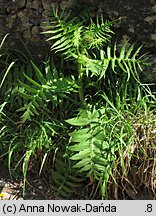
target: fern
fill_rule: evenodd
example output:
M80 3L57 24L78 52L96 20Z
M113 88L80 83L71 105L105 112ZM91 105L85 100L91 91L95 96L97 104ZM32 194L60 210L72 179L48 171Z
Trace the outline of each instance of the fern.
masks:
M52 40L56 40L56 42L52 45L52 49L57 51L58 52L63 51L64 54L67 54L67 56L70 56L73 51L75 54L75 49L78 47L80 42L76 33L75 35L75 31L80 33L82 31L80 31L81 29L80 24L76 24L77 17L71 20L69 20L70 16L70 12L64 19L60 19L60 18L57 12L52 9L52 17L53 21L48 24L51 24L45 27L51 29L42 33L45 34L49 34L53 36L47 39L49 40L46 41Z
M50 37L46 40L48 41L52 40L56 42L50 47L57 52L60 52L68 58L70 57L75 58L73 59L78 58L80 54L84 53L91 49L96 48L94 47L99 48L111 38L111 34L114 33L110 30L110 26L113 24L110 22L104 22L102 18L102 20L100 24L98 17L96 25L91 19L90 25L87 28L82 22L81 23L77 17L71 19L70 14L70 13L66 16L63 19L63 14L59 16L57 12L53 8L52 11L52 22L48 23L49 24L45 23L46 24L46 28L50 28L51 29L42 33L45 34L49 34L53 36L51 37Z
M48 41L53 41L51 49L62 54L68 60L72 59L71 63L76 64L78 73L71 76L64 74L62 70L65 65L61 64L60 74L55 66L50 60L46 61L44 65L44 71L41 71L35 64L30 55L26 52L27 57L19 61L19 52L17 59L7 58L9 53L4 53L2 60L2 65L9 66L7 70L3 70L0 76L1 80L0 82L1 94L7 100L0 105L0 114L1 124L0 135L3 155L9 154L8 161L9 170L11 173L11 161L13 157L19 156L19 152L24 152L22 158L16 160L17 163L16 168L22 162L23 166L24 184L25 190L27 173L32 157L41 158L41 164L39 168L39 174L41 173L49 153L54 156L52 163L53 167L51 174L54 185L54 190L59 194L68 198L73 194L77 194L77 190L82 191L84 176L91 180L93 187L91 194L96 195L99 188L103 198L109 197L107 193L110 185L117 185L118 179L123 181L124 177L127 178L127 173L130 166L130 161L135 148L134 143L134 131L132 126L134 117L133 113L139 113L141 109L146 115L151 108L155 107L155 102L150 91L142 91L138 73L146 63L143 56L138 57L141 47L135 48L134 44L129 47L126 41L120 50L116 44L111 44L111 39L113 32L110 28L114 22L104 21L98 18L94 23L91 18L88 26L84 21L80 21L79 18L71 18L70 12L66 17L64 14L59 15L57 11L52 10L52 22L46 23L48 30L42 33L50 35ZM20 123L18 114L14 112L16 110L22 113L22 123L28 120L32 121L29 125L26 123L17 127L17 123ZM9 105L19 101L13 112ZM71 75L76 66L69 68ZM6 116L6 110L9 107L11 112ZM79 95L80 104L77 100ZM145 97L141 97L144 93ZM65 123L63 119L67 119ZM60 155L57 153L61 151Z
M85 173L85 175L94 181L97 181L102 193L102 197L106 198L107 195L108 185L111 178L116 183L114 176L116 168L116 164L120 161L123 174L125 174L125 167L124 156L126 153L130 159L131 152L127 149L129 149L133 142L133 138L131 136L132 131L131 130L128 121L125 121L124 117L119 113L109 100L109 104L102 108L89 105L85 110L80 110L79 114L74 118L66 120L69 124L77 127L74 132L70 133L70 144L68 148L70 152L70 159L75 161L73 168L77 170L81 173Z
M132 45L128 48L127 45L128 40L127 40L122 47L120 51L119 55L117 55L117 51L116 44L114 46L112 50L110 46L111 45L108 45L106 54L102 57L103 59L105 71L109 67L114 71L112 72L119 73L119 71L120 71L127 74L127 83L132 75L138 83L139 79L138 72L139 70L142 71L142 65L146 64L145 60L143 60L143 56L139 56L138 58L138 55L142 46L141 46L136 49L135 48L134 44Z
M58 153L54 162L54 168L52 171L52 179L54 183L54 188L53 186L54 192L55 190L57 194L63 196L61 197L69 198L73 195L76 194L81 196L82 194L79 192L82 191L82 184L84 180L85 179L81 176L77 174L75 170L70 168L70 165L68 161L63 160L63 156L62 156Z
M86 72L87 77L90 71L90 75L99 77L99 80L104 77L107 71L111 70L115 73L119 74L123 73L127 75L127 83L131 76L139 83L138 70L142 71L142 67L145 63L142 56L138 57L141 47L135 48L134 44L128 48L128 44L127 46L129 40L125 42L120 51L118 50L115 42L114 46L110 46L110 40L113 32L110 28L114 22L104 21L102 17L100 21L98 17L95 23L91 18L88 26L84 23L80 22L78 18L70 18L70 13L65 17L62 15L58 15L57 11L55 12L52 8L52 21L47 27L51 29L42 33L45 34L49 34L53 36L46 39L55 41L51 47L51 48L57 52L61 52L67 58L71 57L75 59L78 65L78 82L82 90L81 81ZM84 102L84 97L81 90L79 95L82 105ZM98 49L99 53L96 53Z
M116 74L122 74L122 73L127 75L127 83L132 75L137 82L139 82L139 78L138 73L139 71L143 71L142 66L147 65L146 61L142 58L146 55L140 56L138 58L138 54L141 48L142 47L140 47L136 49L135 48L133 44L130 48L125 47L127 42L122 46L119 56L118 53L117 55L118 51L115 44L113 48L111 48L109 44L107 47L107 51L101 50L100 53L100 59L97 59L96 55L94 59L81 54L78 59L78 63L82 64L86 69L87 74L89 69L90 73L91 71L91 76L95 75L95 76L99 77L99 81L102 77L105 77L106 72L110 70L110 69Z
M97 49L101 49L104 43L107 43L110 39L112 34L115 33L109 28L111 27L113 23L108 21L104 22L103 18L101 19L101 23L99 22L99 18L97 17L96 25L91 18L90 25L84 28L85 30L82 35L83 41L82 40L83 44L82 44L88 51L88 49L92 49L96 48Z
M24 111L24 113L22 116L22 121L25 122L26 120L30 120L34 115L39 115L38 109L39 110L43 110L44 112L48 112L47 106L48 102L51 102L54 108L58 103L59 98L68 98L68 94L72 92L76 92L78 87L72 79L68 78L61 77L56 79L55 77L58 77L58 74L56 74L56 69L53 64L53 70L55 71L51 71L50 67L46 67L46 73L44 76L42 73L36 65L32 62L32 65L36 75L38 78L39 82L36 81L31 78L25 74L24 74L26 78L29 82L30 84L28 85L24 83L19 80L20 85L24 88L24 92L20 90L19 89L19 94L28 101L30 102L28 103L27 103L21 108L16 111ZM50 63L45 63L48 64Z
M99 111L94 108L86 110L81 110L78 116L78 117L67 120L66 120L70 125L85 127L78 130L77 130L70 134L71 136L71 143L76 142L76 144L69 147L69 150L73 151L78 152L71 157L71 159L76 160L81 160L73 166L76 168L81 168L80 172L84 171L88 171L88 175L90 176L95 175L95 177L99 176L98 174L99 170L101 173L101 167L100 162L101 164L103 160L104 162L104 157L101 157L103 153L101 152L103 152L102 148L103 148L101 141L104 140L104 133L103 129L98 122L100 121L100 115L102 114L100 110Z

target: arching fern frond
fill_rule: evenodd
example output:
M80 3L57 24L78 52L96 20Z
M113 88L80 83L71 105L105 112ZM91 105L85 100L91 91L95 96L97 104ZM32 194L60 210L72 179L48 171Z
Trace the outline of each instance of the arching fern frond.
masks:
M106 73L109 68L109 70L111 69L114 73L122 75L121 74L123 73L127 75L127 81L129 80L132 75L138 83L139 81L138 71L142 71L142 67L143 65L147 65L146 60L144 60L145 55L141 56L138 55L140 51L141 47L141 46L136 49L134 45L127 47L127 42L129 41L126 41L124 45L120 48L122 49L118 51L115 43L112 47L108 44L106 51L105 51L101 49L100 52L100 59L98 59L95 55L95 59L91 58L88 56L81 54L79 55L78 60L77 58L78 63L82 64L87 70L91 71L91 76L95 75L100 77L98 78L100 79L105 76Z
M39 115L39 110L46 112L48 111L47 106L48 102L52 103L52 106L55 107L58 103L58 98L68 98L69 93L77 91L78 86L73 82L75 81L69 78L59 77L58 78L58 73L56 76L56 69L54 66L53 70L55 71L51 71L50 67L46 68L46 73L44 76L43 74L37 66L32 62L32 65L35 73L38 78L38 82L25 74L24 74L26 78L29 82L29 85L28 85L24 83L19 80L19 82L22 88L18 91L20 95L28 101L28 103L25 103L23 107L17 110L20 111L24 111L24 113L22 116L22 121L31 120L31 117L35 115Z
M112 27L112 22L107 22L109 21L104 22L103 19L100 22L97 16L97 20L96 25L91 19L89 26L87 26L83 23L76 17L74 18L70 18L70 13L66 16L63 19L63 15L59 16L57 12L52 9L52 21L47 24L46 28L50 28L51 29L44 32L42 33L45 34L49 34L52 36L47 39L47 41L52 40L54 41L53 45L50 47L57 52L62 52L63 55L68 58L69 57L77 58L80 54L82 54L87 50L95 48L99 48L111 38L111 34L113 33L110 29L111 25Z
M132 131L129 124L129 120L125 120L125 119L117 110L112 103L105 98L109 104L100 108L95 106L89 105L78 113L77 117L67 120L68 123L76 127L75 131L70 134L70 141L68 149L70 152L70 159L75 162L73 168L77 169L81 173L85 173L86 176L94 180L99 182L101 188L103 199L107 192L109 181L111 179L115 180L112 174L116 172L116 164L120 161L123 174L124 176L125 168L125 155L130 158L131 153L129 149L133 144L133 140Z
M100 49L103 45L103 44L108 42L111 37L111 36L113 33L113 31L109 28L112 26L112 22L106 21L104 23L103 18L99 23L99 18L97 17L96 25L93 21L93 20L90 21L90 25L87 27L86 27L84 32L83 33L83 45L88 49L92 49L96 48Z
M106 175L108 176L107 181L104 177L105 184L107 185L108 179L111 174L111 170L113 165L113 161L115 160L115 155L114 153L116 148L115 143L111 143L107 134L106 126L108 126L107 122L109 122L108 116L103 115L104 110L99 110L94 107L91 107L87 110L81 110L78 116L75 118L73 118L66 121L70 124L79 127L75 131L70 134L71 138L70 141L70 145L68 148L71 152L71 160L75 161L73 168L78 169L80 173L86 173L86 176L94 179L99 181L101 177Z
M54 168L52 171L52 179L54 183L54 192L55 190L57 194L62 196L63 197L70 198L72 194L73 195L76 194L83 195L79 192L83 190L82 189L84 178L81 176L77 174L76 170L72 169L71 168L69 163L63 159L63 155L58 154L60 155L58 156L57 154L57 157L54 162Z
M52 9L52 15L51 13L52 21L53 22L49 22L45 27L51 29L44 32L42 33L45 34L49 34L52 36L47 39L47 41L53 40L54 41L55 41L51 47L51 49L55 50L57 52L61 52L67 55L66 56L66 57L71 56L69 55L73 52L75 53L77 48L79 47L80 40L81 27L81 23L77 22L76 23L77 18L70 19L70 13L66 16L63 19L63 14L62 14L59 16L56 10Z
M135 78L137 82L139 81L138 70L142 71L142 65L146 64L141 55L138 58L138 53L140 52L141 46L136 49L133 43L128 49L127 44L128 41L126 41L121 48L121 49L119 52L119 54L117 54L117 50L116 45L115 43L113 48L112 49L110 45L107 46L107 50L103 57L102 57L105 68L105 70L109 67L116 73L120 73L120 71L127 74L127 82L131 76L131 75Z

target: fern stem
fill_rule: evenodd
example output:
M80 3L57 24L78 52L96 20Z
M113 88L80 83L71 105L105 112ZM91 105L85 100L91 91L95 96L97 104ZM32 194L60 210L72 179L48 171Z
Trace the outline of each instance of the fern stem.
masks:
M79 90L78 89L79 97L80 101L83 107L85 106L85 102L83 88L82 80L83 76L83 70L82 72L83 69L82 64L78 63L78 76Z

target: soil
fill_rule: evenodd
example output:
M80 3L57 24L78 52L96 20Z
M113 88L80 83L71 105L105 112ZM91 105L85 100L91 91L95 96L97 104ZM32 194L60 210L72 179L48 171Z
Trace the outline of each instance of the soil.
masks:
M23 181L17 181L13 180L10 178L4 178L0 177L0 199L3 200L63 200L64 198L57 195L54 190L52 185L48 185L44 180L45 179L34 179L29 177L28 180L27 185L27 189L23 197ZM155 198L152 194L145 190L140 190L137 195L132 197L128 197L125 199L144 200L154 200ZM74 197L72 198L75 199L80 199L76 197Z
M16 180L16 179L11 178L9 174L8 175L8 170L1 167L0 168L0 199L3 200L63 200L64 198L59 195L59 197L54 190L53 184L48 180L46 175L44 175L39 178L38 175L37 175L33 173L29 173L27 176L27 184L25 193L23 195L23 176L21 175L17 175L21 177ZM123 199L132 200L155 200L156 196L145 188L146 187L141 187L137 192L136 194L130 193L126 195ZM75 200L86 199L86 197L81 196L74 196L69 199L71 199Z
M42 180L44 179L39 179L35 180L31 178L31 180L29 177L27 184L26 192L23 195L23 181L14 181L16 180L1 178L0 176L0 195L1 193L0 199L5 200L56 200L63 199L62 197L58 197L54 191L52 187L53 186L49 186Z

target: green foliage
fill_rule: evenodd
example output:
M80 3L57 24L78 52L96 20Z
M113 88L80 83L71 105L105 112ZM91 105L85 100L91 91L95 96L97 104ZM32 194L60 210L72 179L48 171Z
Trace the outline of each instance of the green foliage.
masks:
M72 194L77 194L82 195L78 192L82 189L84 178L76 173L76 172L71 166L71 162L67 159L65 159L65 157L63 161L63 156L58 153L56 157L54 169L52 171L52 178L55 185L54 188L57 194L67 198L70 198Z
M0 45L0 60L2 67L1 65L2 69L1 67L2 70L0 74L0 88L1 92L3 90L2 87L3 86L7 76L8 76L8 74L10 71L12 67L15 63L15 61L9 62L8 61L9 55L7 51L8 50L3 50L3 48L2 48L5 41L8 36L8 33L3 39Z
M45 76L42 73L36 65L32 62L32 65L35 73L38 78L39 82L37 82L31 78L24 74L26 78L29 82L30 84L28 85L24 83L19 80L20 85L24 88L24 92L19 89L19 93L30 103L26 104L25 105L25 106L17 110L18 111L24 111L24 113L22 117L22 121L25 122L27 120L31 120L31 118L35 115L39 115L38 109L42 109L46 112L48 111L47 106L47 102L51 102L54 107L59 104L59 98L69 98L68 96L71 92L75 92L78 87L74 81L75 80L73 80L69 78L59 77L59 76L53 64L52 72L48 60L45 65L46 66L45 71L46 71Z
M47 26L50 30L43 32L44 34L53 35L46 40L53 40L55 41L51 48L57 52L61 52L66 58L70 57L76 61L78 70L78 78L77 82L79 86L79 97L82 107L85 103L85 97L83 87L83 79L96 76L98 80L106 79L106 81L115 82L113 85L116 86L117 81L119 84L120 79L124 79L123 83L129 82L131 78L135 79L134 86L137 82L140 86L139 75L139 71L142 71L142 66L147 64L144 59L144 55L138 57L141 47L135 48L134 44L129 47L128 44L128 40L124 43L120 51L115 42L114 46L110 41L113 32L112 32L110 28L113 23L106 21L105 23L101 17L101 21L98 16L95 24L92 19L87 26L76 18L71 19L69 14L65 17L52 10L52 22L47 23ZM112 76L112 80L110 80L110 76Z
M111 38L111 34L114 33L110 30L110 26L112 26L112 22L104 22L103 19L99 22L99 21L98 17L96 24L91 20L89 26L84 25L79 19L75 17L71 19L70 14L70 13L66 16L63 19L63 15L62 13L59 17L57 10L56 12L53 8L52 11L52 21L47 24L46 22L46 28L51 29L44 32L42 33L44 34L48 34L53 35L47 39L49 40L47 41L52 40L57 41L50 47L57 52L60 52L68 58L71 57L75 59L79 58L79 54L85 53L92 49L97 48L99 48Z
M1 47L0 52L0 59L1 65L0 70L1 68L0 77L0 95L3 99L9 103L11 107L14 107L14 111L25 102L22 98L18 97L17 93L20 88L20 92L24 89L19 86L18 79L26 84L27 84L27 81L25 76L23 75L25 74L28 76L33 77L33 69L31 63L30 64L31 57L29 58L24 54L22 54L27 52L24 49L23 53L22 50L13 49L5 48Z
M110 45L108 45L106 55L107 56L103 55L102 57L104 65L104 71L106 71L108 67L111 68L114 73L118 73L119 70L123 71L122 72L127 74L127 82L128 82L132 74L138 83L139 79L138 72L138 69L142 71L142 69L141 65L142 65L145 63L140 55L140 57L136 56L139 52L141 48L142 47L140 47L135 50L135 49L134 45L130 46L130 48L127 48L126 46L128 41L126 41L124 45L122 47L119 55L117 57L117 51L116 44L114 45L113 50L112 52L111 49Z
M88 104L85 110L80 110L77 116L71 119L65 120L71 125L76 126L76 128L70 135L70 142L68 147L70 158L74 163L73 168L77 170L81 173L85 173L86 176L94 180L94 184L98 184L96 190L100 188L102 199L108 199L108 194L110 185L113 184L119 187L117 181L116 176L120 175L122 180L128 178L128 171L133 157L136 157L134 153L137 148L133 122L134 115L130 107L124 108L121 102L118 97L117 101L118 107L115 107L105 94L103 96L106 102L106 106L102 106L98 105L94 106ZM148 101L140 99L141 101L133 105L132 110L137 109L138 113L134 116L139 116L142 111L146 112L145 104L148 107ZM154 118L152 122L148 123L146 127L150 127L149 125L154 124ZM150 112L147 110L147 119L148 117ZM142 101L142 104L139 103Z
M130 77L131 73L138 80L138 74L137 69L142 70L141 66L144 62L141 56L137 57L141 47L135 49L134 44L127 49L127 42L123 45L119 54L115 43L113 48L111 43L107 43L111 41L110 40L113 33L110 28L114 22L104 21L102 17L101 20L97 17L96 23L93 22L93 20L90 20L90 24L87 26L76 18L70 19L70 14L63 18L62 13L59 17L58 13L52 10L52 22L48 23L46 27L51 29L42 33L46 34L51 35L46 41L53 40L55 41L51 48L57 52L61 52L66 57L72 57L87 70L91 71L91 75L95 75L100 76L100 80L104 76L107 70L111 68L115 73L123 72L127 74L127 82ZM100 50L100 60L97 56L95 50ZM102 49L108 44L106 50Z
M86 198L90 192L90 198L110 198L111 189L123 184L124 181L128 181L131 164L135 158L139 158L138 153L139 146L136 135L140 129L136 125L140 114L147 119L150 118L147 125L152 131L155 124L153 120L156 108L156 99L148 87L140 82L140 73L146 65L145 56L139 54L141 47L135 47L133 43L130 47L127 40L120 49L117 43L112 43L111 39L113 32L110 28L114 22L105 21L97 17L95 23L91 18L89 24L76 18L71 18L70 13L66 16L63 14L59 15L57 11L52 10L52 21L46 24L47 31L42 33L50 35L48 41L54 41L51 47L55 52L61 53L64 58L64 63L56 62L62 64L60 68L56 66L51 58L46 59L43 68L37 65L24 47L26 56L19 54L22 52L12 51L10 55L8 50L3 51L2 57L3 69L0 75L0 86L2 99L0 105L0 144L1 158L8 156L8 166L10 174L14 176L16 170L20 167L24 177L24 192L26 187L27 177L27 172L32 169L34 163L38 174L40 175L47 165L53 181L55 191L60 195L69 198L79 190L82 192L82 186L89 180L89 184L93 188L86 193ZM145 142L141 147L141 153L145 152L145 148L150 148L149 143ZM50 159L50 165L46 162Z
M65 121L76 128L70 135L70 144L68 147L70 159L75 161L73 168L78 170L82 173L86 173L86 176L99 182L98 184L101 189L102 197L106 199L110 180L113 179L114 184L117 184L115 176L118 174L117 163L121 167L122 173L120 172L122 178L127 177L127 168L130 164L132 154L131 149L134 145L134 137L131 119L134 113L139 112L141 108L147 113L147 107L151 108L151 101L155 102L155 98L151 99L151 95L147 88L141 85L139 77L139 71L143 71L142 66L146 65L145 59L144 55L138 57L141 47L135 48L134 44L128 47L128 41L124 43L120 50L116 44L109 43L113 32L109 29L112 23L97 19L95 24L92 19L88 26L86 26L76 18L69 20L69 15L64 18L53 11L52 16L53 22L48 25L49 30L43 33L53 35L47 40L53 40L55 41L51 48L57 52L61 52L67 59L72 57L77 62L79 91L79 97L83 108L80 109L76 117L67 120ZM99 100L90 105L85 101L87 89L85 81L85 77L92 82L93 89L97 86L97 93L95 89L95 95L89 95L93 98L96 95ZM97 83L91 78L95 76L99 79ZM103 82L106 84L104 89L101 84Z
M101 189L103 199L107 193L107 185L111 175L113 179L113 170L117 163L118 158L116 154L117 150L120 153L121 161L124 175L124 166L126 166L124 163L124 152L127 151L130 146L133 142L132 133L129 121L124 119L125 118L109 105L102 107L88 106L85 110L81 110L77 117L67 120L68 123L75 126L78 126L76 130L70 134L70 144L68 148L70 150L71 160L74 160L76 162L73 167L79 170L80 173L85 172L87 176L91 178L99 181L103 178ZM128 154L130 155L130 151Z

